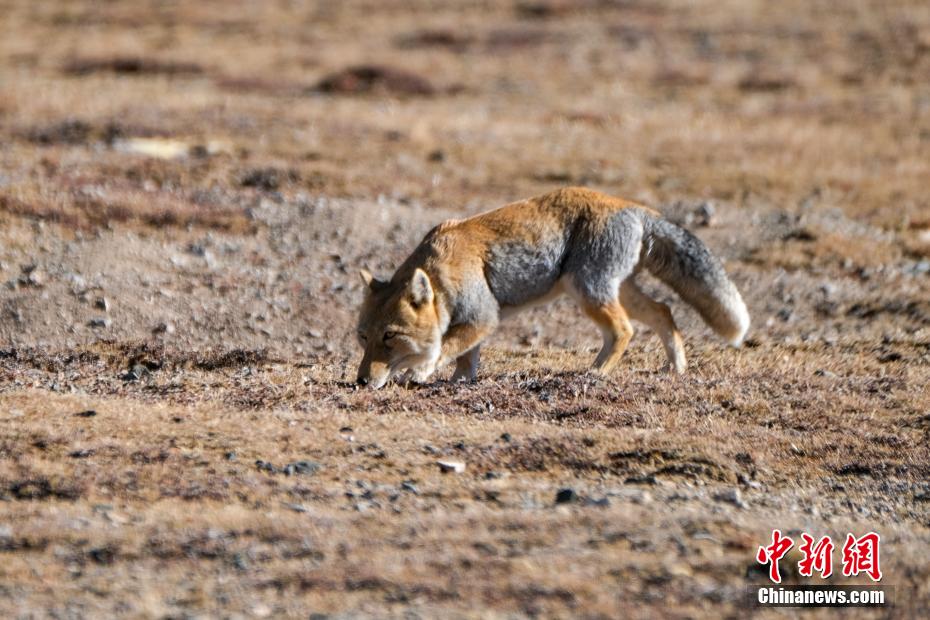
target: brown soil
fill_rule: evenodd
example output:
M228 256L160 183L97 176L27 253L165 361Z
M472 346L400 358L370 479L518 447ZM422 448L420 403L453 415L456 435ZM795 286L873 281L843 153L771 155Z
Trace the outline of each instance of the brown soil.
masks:
M925 184L930 175L930 12L924 2L745 2L560 1L528 2L82 2L0 3L0 316L0 617L276 617L280 616L567 617L740 617L749 613L745 586L766 581L754 555L776 527L792 536L880 532L885 585L894 586L895 606L880 615L917 617L930 607L930 209ZM648 288L671 305L686 335L691 371L681 378L661 373L664 357L655 336L642 327L617 373L606 379L587 372L598 345L597 330L567 301L530 312L507 323L490 341L478 383L358 390L352 383L358 356L352 321L362 293L358 267L388 275L431 226L571 183L649 203L695 232L722 258L746 299L754 324L745 348L726 349L673 294L650 280ZM466 463L464 473L441 473L439 459ZM824 583L802 579L787 561L788 583Z

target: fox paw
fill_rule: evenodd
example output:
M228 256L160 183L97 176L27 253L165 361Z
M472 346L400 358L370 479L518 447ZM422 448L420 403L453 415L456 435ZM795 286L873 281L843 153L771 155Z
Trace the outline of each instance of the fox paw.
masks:
M401 381L407 383L423 384L427 382L433 373L433 369L428 367L420 367L406 370L401 377Z

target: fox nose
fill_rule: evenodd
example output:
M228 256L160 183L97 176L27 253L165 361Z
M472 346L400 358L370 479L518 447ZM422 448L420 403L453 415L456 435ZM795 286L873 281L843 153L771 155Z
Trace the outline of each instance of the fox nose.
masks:
M358 385L366 386L369 382L369 378L362 376L358 376L356 381Z

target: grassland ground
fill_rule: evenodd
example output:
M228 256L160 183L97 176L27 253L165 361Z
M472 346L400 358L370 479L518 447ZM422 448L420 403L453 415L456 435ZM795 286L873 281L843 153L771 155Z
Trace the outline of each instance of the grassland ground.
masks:
M275 617L279 616L566 617L730 617L779 615L746 606L746 586L766 580L754 554L777 527L794 535L881 532L884 583L894 587L895 606L875 616L917 617L930 607L930 390L930 84L930 8L923 2L671 2L590 0L525 2L351 2L334 3L0 2L0 599L3 617ZM608 379L587 372L599 344L596 329L566 300L507 321L489 343L478 383L358 390L352 383L358 354L353 322L362 291L358 267L387 275L434 224L573 183L643 202L696 233L720 256L746 300L754 323L744 348L727 349L666 289L646 280L649 291L670 304L685 334L691 370L681 378L662 373L663 353L655 336L640 326L621 368ZM821 583L798 576L794 555L782 565L789 583ZM463 473L441 473L440 459L465 463Z

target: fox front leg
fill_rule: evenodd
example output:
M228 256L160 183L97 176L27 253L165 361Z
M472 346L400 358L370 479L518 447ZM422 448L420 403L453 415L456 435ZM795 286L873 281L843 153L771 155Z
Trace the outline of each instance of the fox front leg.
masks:
M450 328L443 338L442 350L437 368L442 366L454 359L456 360L456 370L453 376L453 381L465 378L472 380L476 377L479 359L479 346L482 340L490 334L497 325L493 323L482 323L480 324L459 324Z
M476 381L480 355L480 345L477 345L469 351L460 356L456 360L456 367L451 380L454 382L461 380L472 381Z

